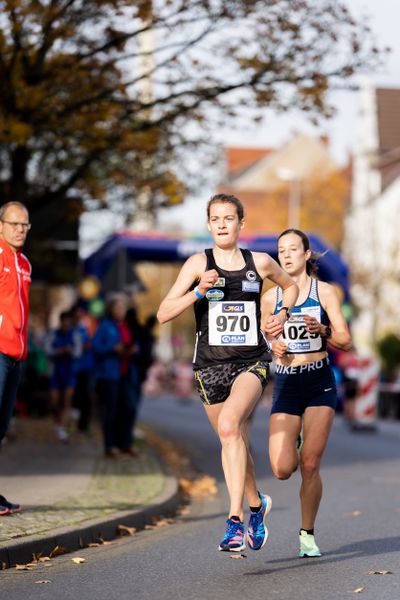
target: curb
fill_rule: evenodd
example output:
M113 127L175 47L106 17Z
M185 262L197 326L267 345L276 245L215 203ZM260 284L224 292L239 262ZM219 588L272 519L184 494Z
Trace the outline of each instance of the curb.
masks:
M8 542L6 546L0 548L0 569L9 568L19 564L24 564L30 562L33 554L40 554L47 557L56 546L64 547L66 552L70 552L78 550L101 539L115 539L117 525L123 524L128 527L134 527L138 530L144 529L147 524L151 524L156 519L175 514L181 501L181 496L177 479L171 475L165 474L166 485L164 491L153 503L135 510L116 513L109 519L99 519L88 521L84 521L80 524L58 529L42 535L30 536L29 539L21 538Z

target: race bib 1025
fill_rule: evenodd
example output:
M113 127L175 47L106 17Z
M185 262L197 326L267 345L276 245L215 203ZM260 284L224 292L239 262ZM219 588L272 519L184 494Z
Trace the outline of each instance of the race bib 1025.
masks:
M305 314L315 317L319 322L321 318L320 309L319 307L306 307L300 312L293 313L285 324L282 339L287 344L288 348L287 352L292 353L313 352L321 350L322 346L322 338L318 333L312 334L307 331L303 316Z

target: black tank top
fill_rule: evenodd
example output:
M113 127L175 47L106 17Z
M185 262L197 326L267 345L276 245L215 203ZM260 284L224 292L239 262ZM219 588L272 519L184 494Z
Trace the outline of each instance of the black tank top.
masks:
M251 362L259 360L271 361L269 346L260 328L260 299L263 281L256 269L252 253L246 249L240 249L246 264L241 270L228 271L218 267L215 261L212 249L205 249L207 259L206 270L214 269L218 272L219 278L212 289L208 291L206 297L197 301L194 306L196 322L196 340L193 361L194 368L200 368L223 362Z

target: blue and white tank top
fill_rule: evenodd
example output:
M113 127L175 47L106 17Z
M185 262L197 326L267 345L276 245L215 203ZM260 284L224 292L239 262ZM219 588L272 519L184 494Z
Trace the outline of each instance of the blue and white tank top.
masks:
M283 334L280 339L286 343L288 347L287 353L294 354L298 354L325 351L327 346L327 339L322 337L318 334L308 332L303 318L304 314L314 317L321 323L325 325L329 325L329 319L327 314L320 302L318 291L318 279L312 278L308 296L304 302L300 305L296 305L291 311L290 318L285 322ZM282 288L277 288L277 299L274 314L278 313L282 307Z

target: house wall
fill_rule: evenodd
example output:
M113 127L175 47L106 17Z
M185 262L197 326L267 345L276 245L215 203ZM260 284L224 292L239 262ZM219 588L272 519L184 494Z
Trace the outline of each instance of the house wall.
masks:
M361 354L373 352L377 340L390 331L400 332L400 258L399 238L400 214L400 180L396 179L382 193L382 181L381 172L378 167L379 145L376 92L372 85L365 83L360 95L360 109L358 117L358 131L354 146L352 192L351 207L345 223L344 255L350 267L351 277L351 295L355 310L352 326L353 339L358 350Z

